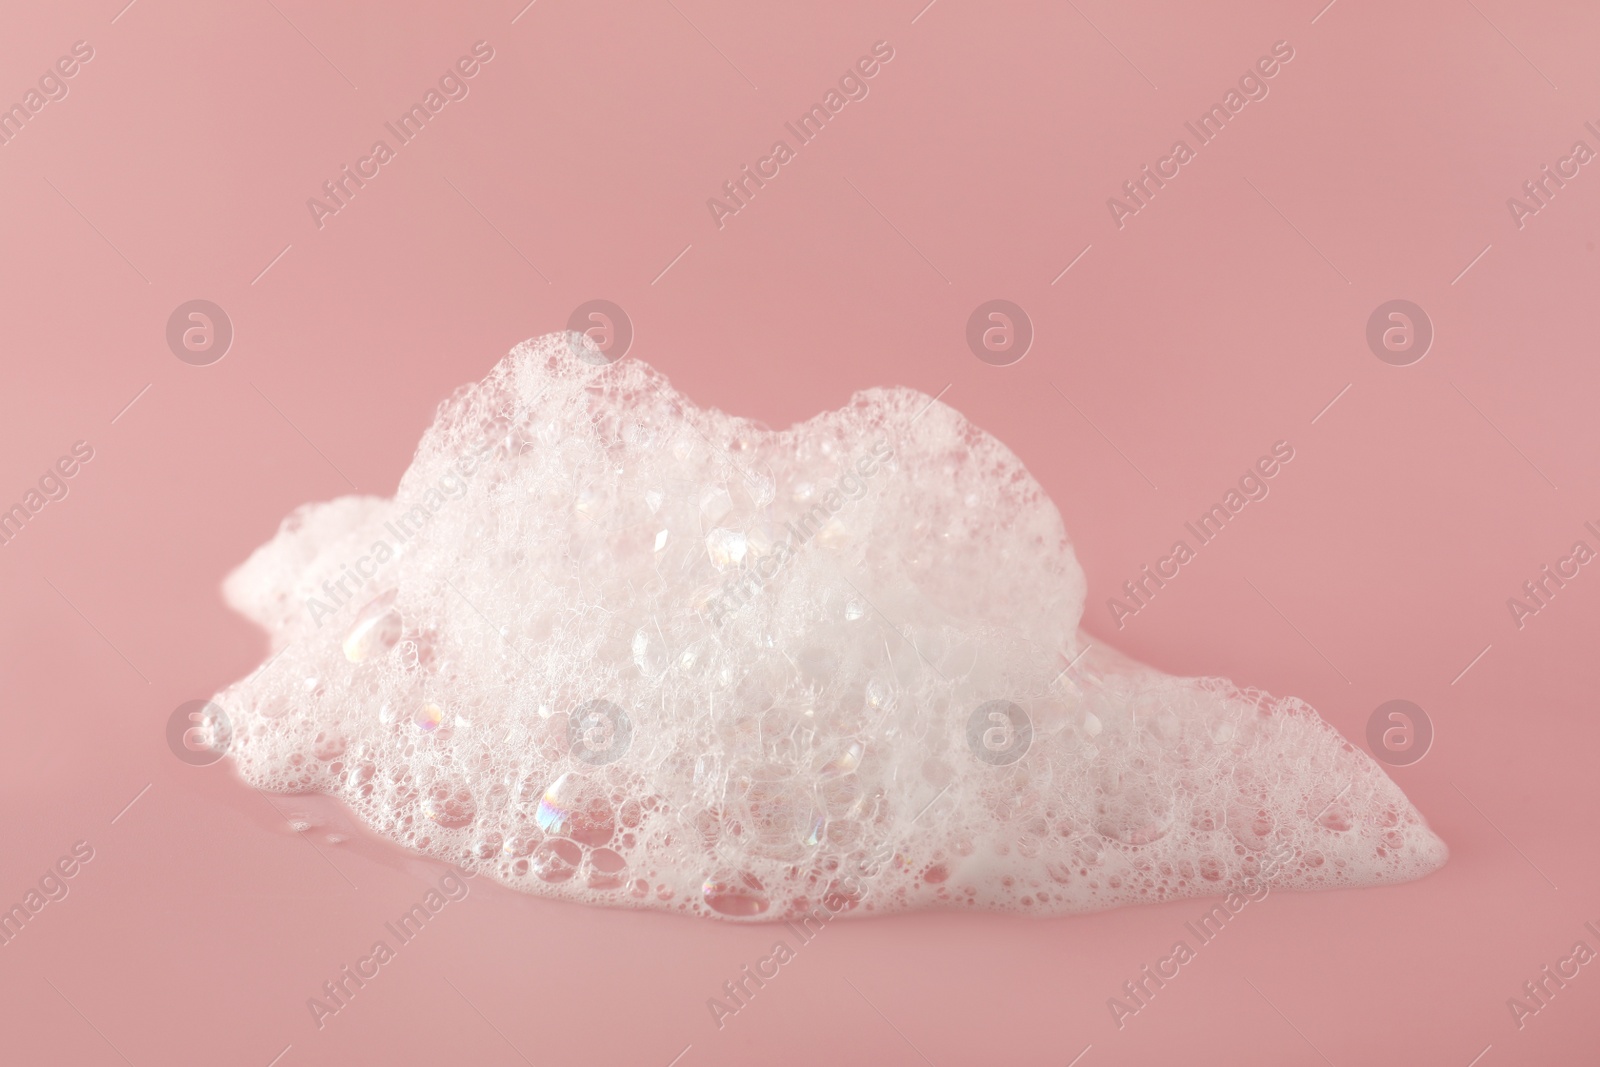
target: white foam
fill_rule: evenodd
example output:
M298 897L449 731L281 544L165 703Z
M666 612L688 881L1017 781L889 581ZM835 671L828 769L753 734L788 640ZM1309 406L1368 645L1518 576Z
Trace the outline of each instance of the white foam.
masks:
M1174 678L1124 660L1078 631L1086 585L1055 507L1012 453L950 408L910 389L873 390L785 432L693 405L637 360L606 364L574 334L523 343L484 380L445 402L392 500L354 497L303 507L225 583L229 602L269 630L277 658L215 698L233 719L232 758L248 783L267 790L331 793L386 837L530 892L592 903L768 919L797 915L821 903L863 914L934 905L1054 914L1228 891L1253 876L1268 845L1294 856L1272 878L1280 889L1368 885L1420 877L1443 863L1447 849L1378 766L1296 699L1275 700L1221 680Z

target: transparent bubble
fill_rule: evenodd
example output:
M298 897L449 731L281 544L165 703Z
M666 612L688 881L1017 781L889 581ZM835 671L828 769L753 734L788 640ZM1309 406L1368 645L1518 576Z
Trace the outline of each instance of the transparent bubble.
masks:
M363 662L376 652L386 652L399 641L403 628L401 615L394 607L397 590L391 589L376 597L360 609L344 638L342 648L347 659L354 664Z
M1104 776L1101 781L1103 795L1096 804L1094 827L1104 837L1131 845L1145 845L1165 837L1172 827L1174 812L1173 799L1164 785L1147 773L1131 770Z
M573 841L561 839L549 839L539 844L533 851L530 858L530 871L543 882L556 883L568 881L574 877L582 861L582 849Z
M761 882L753 874L731 870L724 870L713 875L705 881L702 887L702 894L706 904L712 911L725 916L740 918L752 917L766 912L770 905L770 901Z
M433 785L423 797L422 808L424 816L440 826L451 829L458 829L471 825L477 813L477 805L470 791L466 786L449 782L441 782Z
M627 862L621 854L611 849L601 848L593 851L588 858L588 874L586 883L590 889L614 889L621 888L627 880Z

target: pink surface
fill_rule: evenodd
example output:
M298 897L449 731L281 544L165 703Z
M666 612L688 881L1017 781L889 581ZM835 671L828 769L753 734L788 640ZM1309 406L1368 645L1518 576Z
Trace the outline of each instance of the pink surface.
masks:
M31 1064L642 1063L1219 1064L1591 1064L1600 1024L1600 973L1586 965L1519 1027L1506 1002L1600 927L1600 860L1593 845L1600 574L1587 565L1519 628L1506 601L1600 526L1600 422L1594 418L1600 174L1585 164L1537 212L1517 220L1506 201L1583 141L1600 150L1600 14L1586 5L1534 2L1107 4L864 3L776 8L697 0L414 6L99 0L9 10L0 44L0 102L19 101L80 40L94 51L0 150L1 506L10 507L81 440L94 455L0 552L9 738L0 755L5 810L0 899L17 902L80 840L94 855L0 952L0 1059ZM259 663L264 639L222 605L218 583L297 504L353 491L390 493L437 401L594 297L624 306L637 332L632 349L697 400L783 426L881 383L936 393L1012 446L1058 502L1089 576L1091 633L1171 672L1216 674L1308 700L1356 745L1377 705L1401 697L1425 708L1436 734L1426 759L1390 771L1454 850L1440 873L1396 888L1273 897L1243 913L1119 1030L1106 1005L1205 908L1195 900L1048 922L941 913L830 926L719 1030L705 1003L783 931L552 904L477 881L319 1030L305 1004L443 873L382 843L288 829L303 800L252 794L221 765L185 766L164 740L169 714ZM1295 447L1295 461L1120 632L1105 604L1279 439ZM720 227L706 204L881 40L894 50L856 99ZM306 204L481 40L494 50L453 99L320 229ZM1106 201L1157 160L1279 40L1294 57L1120 229ZM1036 332L1026 358L1003 368L978 360L963 340L972 309L995 297L1020 304ZM1436 330L1425 359L1394 367L1367 348L1367 317L1392 298L1420 304ZM193 298L221 305L235 331L222 361L194 367L167 348L167 318Z

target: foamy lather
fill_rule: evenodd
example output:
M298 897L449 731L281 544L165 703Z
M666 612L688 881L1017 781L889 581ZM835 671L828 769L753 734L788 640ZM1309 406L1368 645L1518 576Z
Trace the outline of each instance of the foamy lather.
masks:
M1294 857L1271 876L1274 886L1307 890L1418 878L1443 863L1447 851L1393 782L1302 702L1239 690L1224 680L1171 678L1092 645L1078 628L1087 587L1055 507L1012 453L950 408L910 389L873 390L786 432L693 406L637 360L608 364L578 335L553 335L521 345L486 378L443 404L392 500L357 496L303 507L225 583L229 602L268 629L278 658L216 697L233 722L232 758L252 786L336 795L385 836L526 891L590 903L772 920L826 905L860 914L940 905L1051 915L1231 890L1253 875L1266 848Z

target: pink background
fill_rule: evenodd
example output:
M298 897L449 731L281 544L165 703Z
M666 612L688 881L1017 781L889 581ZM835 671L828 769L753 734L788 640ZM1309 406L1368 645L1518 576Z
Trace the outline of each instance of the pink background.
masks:
M1505 601L1600 519L1596 340L1600 174L1590 165L1520 230L1505 202L1600 120L1600 13L1589 4L1495 0L1180 3L751 5L712 0L395 4L74 0L8 7L0 40L0 103L19 98L78 39L96 54L0 154L1 503L9 507L79 439L95 456L0 555L6 729L0 901L10 904L79 839L96 855L0 955L0 1058L16 1063L148 1064L531 1063L883 1063L1134 1064L1575 1064L1592 1062L1600 1020L1600 966L1589 966L1519 1031L1505 1002L1600 920L1600 864L1593 835L1600 568L1587 568L1519 631ZM1303 696L1356 745L1375 706L1401 696L1426 708L1438 734L1425 760L1391 772L1454 851L1427 880L1388 889L1275 896L1246 912L1119 1032L1105 1003L1203 909L1194 901L1050 921L936 913L831 926L720 1031L705 1004L777 931L550 903L478 883L319 1032L304 1003L437 879L439 868L379 843L289 830L304 801L253 795L226 768L182 765L163 739L168 714L259 663L265 640L222 605L218 583L295 505L352 491L390 494L438 400L596 296L627 308L641 357L698 401L785 426L880 383L937 393L1014 448L1059 504L1090 580L1089 631L1156 665ZM1120 634L1103 604L1279 438L1297 459ZM720 231L704 203L881 39L896 53L855 102ZM1119 231L1105 203L1279 39L1296 55L1228 128ZM496 51L469 88L319 231L304 204L480 39ZM227 357L207 368L180 363L163 339L171 310L194 297L221 304L237 331ZM1020 303L1038 334L1022 362L993 368L965 348L967 315L994 296ZM1420 303L1438 335L1422 362L1394 368L1366 348L1366 317L1392 297Z

